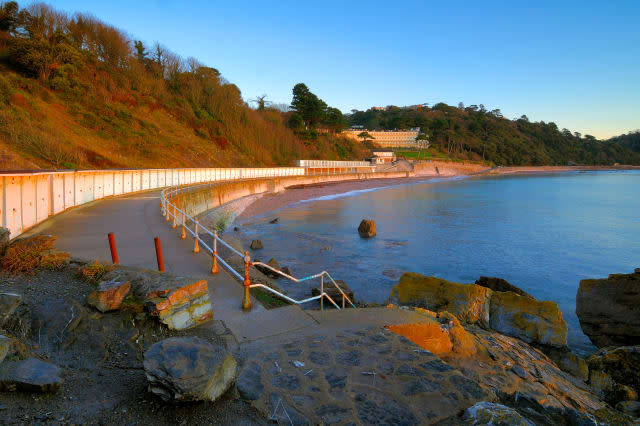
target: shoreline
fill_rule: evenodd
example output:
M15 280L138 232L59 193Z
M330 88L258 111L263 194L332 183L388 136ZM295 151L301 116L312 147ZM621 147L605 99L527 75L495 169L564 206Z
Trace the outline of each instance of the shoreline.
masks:
M383 178L363 180L354 180L332 183L334 182L290 187L280 193L265 194L257 198L242 210L235 219L235 223L256 218L289 206L293 204L322 197L347 193L357 191L381 188L432 181L437 178L446 181L458 177L496 176L505 175L546 174L579 171L636 170L640 170L640 166L519 166L517 167L502 167L494 169L488 169L475 173L459 173L448 171L448 173L416 173L414 177L402 178Z

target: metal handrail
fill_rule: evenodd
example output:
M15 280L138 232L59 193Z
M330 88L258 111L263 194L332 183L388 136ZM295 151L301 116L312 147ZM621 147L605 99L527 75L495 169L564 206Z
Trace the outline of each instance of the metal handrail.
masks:
M216 185L222 181L186 186L184 185L167 188L161 191L161 207L163 216L169 221L173 218L174 226L180 225L183 230L183 235L187 232L193 236L198 243L236 277L243 281L243 276L232 267L211 247L200 237L199 229L213 237L214 243L219 242L235 254L244 259L245 255L234 248L217 235L217 231L213 232L170 201L178 194L190 193L201 187ZM296 278L262 262L249 262L249 266L261 266L297 283L301 283L319 277L321 281L321 288L320 295L301 300L296 300L262 283L249 284L249 288L262 288L294 304L302 304L320 299L321 309L325 308L323 302L325 298L338 309L345 309L345 300L355 309L355 305L326 270L321 272L301 279ZM325 276L342 295L342 308L324 291L324 280ZM193 229L188 225L193 223Z

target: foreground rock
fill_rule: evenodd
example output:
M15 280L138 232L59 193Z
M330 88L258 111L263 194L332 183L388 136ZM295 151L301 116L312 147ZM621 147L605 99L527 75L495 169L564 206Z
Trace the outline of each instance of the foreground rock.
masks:
M585 359L572 352L569 348L565 347L559 348L546 346L542 348L543 352L562 370L581 380L587 382L589 375L589 368Z
M359 235L363 238L369 238L377 235L375 220L363 219L358 227L358 231Z
M113 281L103 281L98 285L97 289L90 294L87 299L88 304L103 312L111 311L119 309L124 299L129 293L131 286L130 281Z
M492 329L504 334L516 337L528 343L534 343L556 347L565 347L567 342L568 327L556 302L546 301L539 301L510 292L494 292L491 297L490 310L490 319L489 324Z
M269 268L259 265L255 265L255 268L261 272L265 275L271 278L277 279L278 278L282 276ZM277 270L281 270L281 268L278 262L273 258L271 258L266 264L268 265L272 268ZM262 262L258 259L255 259L256 262Z
M523 296L533 299L531 295L519 288L511 284L507 281L501 278L481 276L478 280L475 281L475 284L488 288L494 291L504 292L509 291L517 294Z
M227 391L236 378L236 361L232 354L220 346L214 346L199 338L176 337L160 341L147 350L144 355L144 367L150 391L166 401L178 402L197 401L214 401Z
M208 285L206 281L172 275L154 271L119 268L108 273L102 278L107 290L111 288L109 283L131 283L132 309L144 309L152 316L157 318L171 329L180 330L190 328L207 321L212 320L213 316L209 296ZM122 295L122 292L116 294Z
M18 294L12 293L0 293L0 327L8 320L18 307L22 301L22 296Z
M637 399L637 396L640 391L640 346L626 346L628 347L608 348L602 349L588 358L587 361L589 365L589 382L592 387L600 392L609 401L614 404L623 400L632 399ZM632 390L626 392L618 385L628 386Z
M325 282L324 286L324 290L327 295L335 302L340 306L342 306L342 294L339 289L330 282ZM354 303L354 293L343 280L336 280L336 283L348 298ZM318 286L318 288L312 288L311 292L312 296L317 296L321 294L321 290ZM350 306L349 302L345 300L345 306Z
M567 325L556 303L548 301L541 302L512 292L497 292L476 284L461 284L434 277L428 277L413 273L405 273L391 291L390 298L395 298L400 305L418 306L436 312L448 311L465 324L476 324L486 328L490 328L507 335L517 337L529 343L559 347L566 346L567 332Z
M599 347L635 345L640 344L640 268L631 274L611 274L607 279L588 279L580 281L580 285L576 297L576 312L583 332L589 337L593 344Z
M24 391L29 392L52 393L57 391L64 381L60 376L60 370L56 365L33 358L30 358L23 361L3 363L0 373L0 391Z
M534 426L534 423L524 417L514 409L501 404L484 401L476 404L464 411L463 422L474 425L502 425L525 426Z

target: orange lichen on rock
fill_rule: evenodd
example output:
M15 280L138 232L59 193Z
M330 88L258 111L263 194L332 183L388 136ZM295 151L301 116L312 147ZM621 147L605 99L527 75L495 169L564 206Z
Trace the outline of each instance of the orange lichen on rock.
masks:
M119 309L124 299L129 293L131 286L130 281L123 282L113 281L101 282L97 289L90 294L87 299L88 304L103 312L111 311Z
M443 330L438 323L414 323L410 324L387 325L386 328L393 332L406 338L417 345L435 354L450 353L453 348L449 333Z

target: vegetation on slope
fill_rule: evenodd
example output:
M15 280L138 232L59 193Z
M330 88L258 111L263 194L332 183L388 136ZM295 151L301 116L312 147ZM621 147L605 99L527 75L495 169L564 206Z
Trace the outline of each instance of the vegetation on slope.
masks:
M193 58L184 59L158 44L150 47L129 38L121 31L91 16L76 14L70 17L45 5L37 4L21 10L15 2L0 3L0 168L73 168L291 165L300 158L359 159L365 155L364 146L330 132L314 136L312 143L287 127L288 117L274 108L251 109L243 100L239 88L224 79L218 70L203 65Z
M640 153L640 130L637 130L624 134L609 139L609 141L618 143L623 146L628 148L636 152Z
M368 129L403 129L418 127L429 136L431 147L452 157L464 159L490 161L498 165L563 165L578 164L585 165L640 164L640 151L637 144L638 133L621 136L627 143L617 139L601 141L590 135L583 136L565 129L560 130L554 122L530 122L526 115L516 120L505 119L499 110L487 111L483 105L464 107L461 103L457 108L443 103L438 103L432 107L424 106L407 107L403 108L391 106L384 109L370 109L366 111L354 111L346 117L350 125L362 125Z

